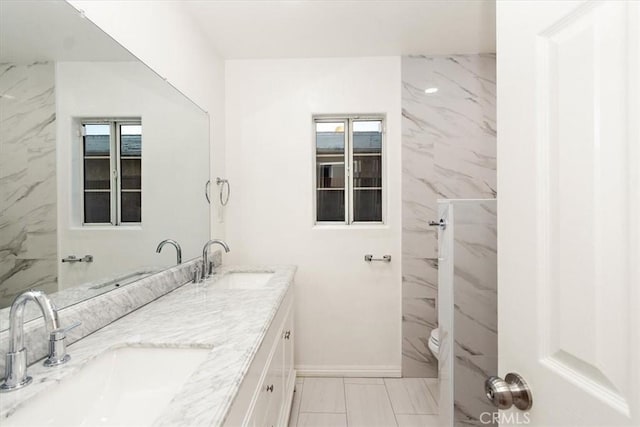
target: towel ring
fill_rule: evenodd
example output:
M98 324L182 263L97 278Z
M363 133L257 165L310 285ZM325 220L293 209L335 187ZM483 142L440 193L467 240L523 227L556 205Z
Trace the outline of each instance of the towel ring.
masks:
M217 177L216 180L216 184L220 186L219 195L220 202L222 206L226 206L229 200L230 194L230 185L228 180ZM223 197L225 185L227 189L226 193L226 197Z

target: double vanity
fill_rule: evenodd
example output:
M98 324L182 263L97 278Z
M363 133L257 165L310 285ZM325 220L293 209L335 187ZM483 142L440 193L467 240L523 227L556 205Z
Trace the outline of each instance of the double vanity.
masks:
M103 303L105 313L114 305L142 300L142 306L92 332L83 321L82 338L67 347L69 362L53 367L45 367L40 359L28 367L28 375L34 379L28 386L0 394L0 422L3 426L38 425L159 425L274 426L287 424L295 382L293 351L293 281L295 267L268 268L221 267L209 278L203 281L191 280L168 287L163 272L108 294ZM35 319L26 324L26 346L45 335L43 319ZM199 262L194 260L173 269L171 277L175 280L194 275ZM63 328L80 319L70 317L65 311L73 307L76 318L82 311L81 303L60 312L60 323ZM155 278L159 287L170 290L156 299L149 293ZM91 307L89 312L101 318L100 307Z

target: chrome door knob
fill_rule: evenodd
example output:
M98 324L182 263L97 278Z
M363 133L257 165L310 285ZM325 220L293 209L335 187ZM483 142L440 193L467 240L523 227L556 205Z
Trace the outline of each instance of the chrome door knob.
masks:
M532 408L532 396L530 388L521 376L515 373L508 373L504 379L494 376L488 378L485 382L485 392L488 399L499 409L508 409L515 405L519 409L524 411Z

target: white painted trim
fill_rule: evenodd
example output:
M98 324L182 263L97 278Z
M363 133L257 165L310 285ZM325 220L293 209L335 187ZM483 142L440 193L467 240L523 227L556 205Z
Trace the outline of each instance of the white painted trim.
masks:
M295 368L293 371L293 375L290 375L289 385L288 383L285 389L284 404L282 408L282 412L280 415L279 426L288 426L290 419L291 411L293 404L294 395L297 375Z
M295 368L299 377L348 377L371 378L390 377L397 378L401 377L401 366L378 366L374 365L370 366L354 365L333 365L329 366L307 365L296 365Z

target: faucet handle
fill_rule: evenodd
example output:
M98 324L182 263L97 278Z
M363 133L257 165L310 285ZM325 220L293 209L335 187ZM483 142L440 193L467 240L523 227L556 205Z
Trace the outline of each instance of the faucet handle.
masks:
M65 340L67 332L79 326L82 322L78 321L69 326L54 329L50 332L49 345L49 353L47 358L44 362L44 366L51 367L66 363L70 360L70 356L66 351L66 347Z
M50 340L58 340L66 338L66 334L70 331L81 325L82 324L81 320L76 322L66 327L62 327L58 328L55 329L50 332Z
M193 269L193 275L194 273L193 282L196 283L201 283L202 281L202 272L200 264L195 264L194 268Z

